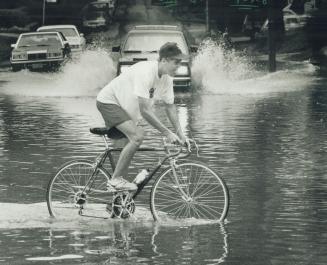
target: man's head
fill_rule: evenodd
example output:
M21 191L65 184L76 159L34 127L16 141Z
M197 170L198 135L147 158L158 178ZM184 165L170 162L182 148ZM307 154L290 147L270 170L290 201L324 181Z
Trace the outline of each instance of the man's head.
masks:
M163 58L168 59L178 59L180 60L185 59L185 56L175 42L168 42L161 46L161 47L159 51L159 60L162 60Z
M180 64L182 60L187 58L188 57L184 54L183 54L179 47L178 48L177 43L171 42L167 42L160 48L159 53L159 61L161 64L161 70L162 74L167 74L171 76L174 76L176 71Z

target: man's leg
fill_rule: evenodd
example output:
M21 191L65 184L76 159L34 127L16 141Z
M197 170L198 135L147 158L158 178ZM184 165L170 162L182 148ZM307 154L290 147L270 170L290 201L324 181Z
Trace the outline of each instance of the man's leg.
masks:
M141 144L143 140L143 130L139 127L131 120L128 120L116 126L114 126L126 135L128 139L128 143L126 145L123 149L120 155L114 172L112 176L113 179L117 177L126 176L127 176L128 168L134 155L138 148Z

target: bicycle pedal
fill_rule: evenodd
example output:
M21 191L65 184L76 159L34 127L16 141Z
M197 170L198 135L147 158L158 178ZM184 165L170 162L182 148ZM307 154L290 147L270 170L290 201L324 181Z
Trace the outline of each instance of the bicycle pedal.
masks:
M107 186L107 191L110 193L116 193L117 191L114 187L110 186Z

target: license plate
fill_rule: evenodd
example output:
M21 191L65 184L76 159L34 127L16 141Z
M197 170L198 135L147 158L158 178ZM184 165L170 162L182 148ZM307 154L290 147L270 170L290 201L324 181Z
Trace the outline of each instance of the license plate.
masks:
M43 64L39 63L36 63L31 65L32 69L39 69L43 67Z

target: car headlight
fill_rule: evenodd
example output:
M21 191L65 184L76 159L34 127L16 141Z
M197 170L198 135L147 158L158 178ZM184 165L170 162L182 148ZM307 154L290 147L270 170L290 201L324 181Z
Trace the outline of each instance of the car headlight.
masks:
M12 57L13 60L27 60L27 54L25 53L20 53L18 54L13 54Z
M70 45L71 49L79 49L80 47L80 45Z
M126 71L131 65L120 65L120 73L122 73Z
M50 52L52 53L48 53L47 56L49 58L61 58L62 57L62 53L60 52Z
M188 66L184 65L180 65L182 66L179 66L176 72L176 75L189 75L189 71Z

